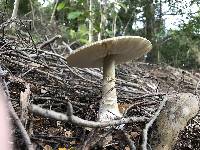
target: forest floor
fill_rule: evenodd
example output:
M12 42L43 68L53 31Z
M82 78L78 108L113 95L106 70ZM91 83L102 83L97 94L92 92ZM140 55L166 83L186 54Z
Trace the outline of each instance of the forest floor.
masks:
M86 120L96 121L99 104L101 99L102 75L102 69L79 68L69 67L65 59L67 56L67 46L63 44L61 36L53 36L49 39L41 39L40 42L34 42L33 37L28 32L24 33L22 29L18 29L14 35L5 33L0 36L0 66L4 74L4 78L10 95L9 97L15 110L26 129L32 141L37 149L74 149L85 142L91 130L92 129L74 125L68 122L59 121L31 114L22 106L30 104L35 104L41 107L66 114L66 103L69 102L73 105L74 115ZM199 70L184 70L172 67L165 64L151 64L140 62L128 62L130 63L116 66L116 86L118 94L118 99L120 111L127 117L134 116L144 116L150 118L153 116L164 96L170 93L176 93L189 92L199 96L200 88L199 84L200 78L200 74ZM142 136L142 130L147 122L139 122L137 123L128 123L123 127L123 131L113 127L111 131L115 138L107 145L107 149L122 149L121 147L128 149L127 141L123 139L122 132L128 134L128 138L134 141L137 148L141 144ZM174 150L200 150L200 112L194 118L190 120L185 128L180 134ZM21 150L26 149L24 145L24 140L22 137L20 129L15 125L14 119L13 124L14 147ZM9 21L1 24L0 28L3 30L9 25ZM19 27L23 25L21 22L17 22ZM23 95L28 89L28 94ZM28 95L28 98L24 99Z

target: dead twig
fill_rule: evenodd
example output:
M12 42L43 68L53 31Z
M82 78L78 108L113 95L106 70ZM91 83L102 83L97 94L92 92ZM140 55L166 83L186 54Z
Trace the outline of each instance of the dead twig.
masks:
M9 106L10 113L15 122L15 123L20 130L23 138L25 142L25 144L28 150L34 150L34 149L29 136L23 125L20 120L15 111L12 105L11 101L8 102Z
M26 84L26 86L25 84L26 88L24 92L21 91L20 96L20 100L21 112L20 119L23 125L26 126L27 122L28 113L28 109L27 108L29 104L31 91L30 90L30 84Z
M168 99L166 96L165 96L159 107L152 118L151 119L146 125L143 131L143 142L141 146L142 148L142 150L147 150L147 145L148 135L148 131L149 129L153 124L156 119L159 115L161 111L165 105Z
M20 130L23 138L25 142L25 144L28 150L34 150L34 149L29 136L20 120L15 111L10 100L8 102L8 103L10 114L12 118L13 118L15 123ZM0 78L0 79L2 82L4 86L6 93L6 94L8 98L9 99L10 97L8 88L6 83L4 79ZM1 68L0 66L0 70L2 70Z
M85 120L78 117L72 114L73 110L67 110L70 112L66 113L69 115L62 114L64 113L59 113L54 111L41 108L38 106L33 104L29 106L30 113L31 112L45 117L50 118L57 120L68 122L70 122L75 125L83 127L96 128L101 128L111 126L115 126L127 123L139 122L143 122L148 120L148 118L146 117L134 117L124 118L116 120L109 121L103 122L98 122ZM68 109L72 109L72 107L71 103L68 103Z
M129 138L128 134L124 131L123 132L123 133L129 146L130 150L136 150L135 142Z
M41 49L48 45L56 40L56 39L61 38L61 35L57 35L52 38L46 41L39 46L39 49Z

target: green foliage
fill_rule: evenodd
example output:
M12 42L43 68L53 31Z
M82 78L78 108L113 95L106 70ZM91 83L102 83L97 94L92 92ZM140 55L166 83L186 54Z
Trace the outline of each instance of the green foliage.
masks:
M186 24L186 23L181 26L180 30L174 31L173 31L168 35L172 38L169 41L162 45L161 52L162 57L163 59L162 61L177 67L191 68L195 68L199 66L200 62L200 15L198 15L190 18L192 19Z
M31 11L31 7L29 1L30 0L20 0L19 7L19 13L17 14L22 15L23 15Z
M79 27L77 32L71 29L69 32L70 37L74 40L76 40L83 44L89 43L88 42L88 29L85 24L81 24Z
M200 36L200 13L196 16L192 16L190 20L187 24L183 24L181 28L184 33L188 36L192 36L196 34L196 35L199 34Z
M21 17L22 17L33 10L31 10L31 5L29 0L20 0L18 12L18 16ZM4 10L4 11L10 15L11 15L12 11L13 11L14 5L15 0L0 0L0 11ZM33 6L35 6L34 8L40 7L40 5L38 1L39 0L31 0L33 4Z
M153 60L161 60L157 62L163 62L178 67L184 67L189 68L198 66L200 59L200 14L192 16L192 14L188 15L189 22L181 24L178 30L167 31L165 27L165 21L163 18L163 10L164 4L169 6L169 11L166 13L171 13L174 15L184 13L186 8L193 4L199 4L199 0L191 0L188 6L181 6L182 1L171 0L163 1L154 1L152 5L148 3L151 8L147 7L147 2L151 2L153 1L141 0L130 0L102 1L103 3L108 2L104 5L100 5L100 0L93 2L92 12L89 12L89 0L63 0L58 3L55 13L55 26L52 30L64 36L64 38L71 42L74 41L78 41L82 44L88 43L89 27L89 21L93 22L93 32L94 40L97 40L97 36L102 30L102 37L105 38L112 37L115 29L116 33L116 36L123 35L136 35L149 38L147 31L148 24L153 27L150 35L154 48ZM39 5L37 0L32 0L35 11L35 19L38 20L40 19L47 24L48 24L52 14L55 3L51 3L46 7L42 7ZM29 0L20 0L19 16L23 16L31 11L30 3ZM11 15L12 12L14 0L2 0L0 3L0 8L2 11L5 7ZM99 26L103 15L105 15L105 20L103 24L103 29ZM150 22L147 21L147 16L148 12L152 12L150 18L152 18ZM141 25L140 27L133 26L140 21ZM145 10L146 14L143 14ZM92 14L92 17L89 15ZM37 38L35 38L36 42Z
M163 44L161 49L160 50L160 51L162 58L161 58L163 63L164 62L173 66L177 67L186 68L190 68L195 67L196 62L194 53L191 51L187 43L184 43L184 41L181 41L181 38L184 38L179 36L179 32L174 32L176 33L172 33L171 38L171 39L164 44Z
M59 11L63 9L64 9L65 5L65 4L64 0L63 2L59 3L57 7L58 12Z
M87 34L88 36L88 31L85 30L85 28L87 29L86 25L84 25L85 27L83 28L83 24L86 24L86 20L89 16L89 14L86 3L86 0L74 0L72 1L68 0L64 0L59 3L58 4L56 11L55 17L57 22L61 27L62 33L68 34L67 35L67 39L69 39L73 41L78 40L78 37L80 38L79 41L81 41L81 43L86 43L86 42L88 39ZM63 24L66 26L62 26ZM82 33L85 32L84 34Z
M75 12L70 12L67 17L67 19L71 20L79 18L79 17L85 13L78 11L73 11Z

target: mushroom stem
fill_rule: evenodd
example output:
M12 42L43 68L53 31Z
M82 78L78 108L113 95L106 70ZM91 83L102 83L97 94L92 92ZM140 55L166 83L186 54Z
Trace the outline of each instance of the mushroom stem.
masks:
M117 102L117 97L115 85L115 61L112 56L113 55L109 55L105 57L103 63L103 80L102 95L102 99L100 103L99 114L99 121L106 121L111 120L116 118L121 117L121 114L120 114Z

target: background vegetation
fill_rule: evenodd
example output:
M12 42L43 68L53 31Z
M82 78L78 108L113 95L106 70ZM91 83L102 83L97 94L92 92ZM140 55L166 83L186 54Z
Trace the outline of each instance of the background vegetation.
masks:
M100 0L96 1L92 0L55 0L52 2L33 0L8 0L1 0L0 3L1 17L12 16L14 5L18 1L20 1L16 17L25 19L32 20L30 30L33 34L33 38L37 43L37 36L42 36L36 33L42 33L43 37L53 34L61 34L66 43L73 43L69 45L73 48L94 41L110 37L125 35L137 35L148 38L153 44L153 50L144 58L146 62L159 63L166 63L176 67L191 69L199 67L200 57L200 0L185 0L183 1L171 0ZM177 16L184 18L176 25L170 25L169 22L173 23L173 18L177 18ZM42 5L43 2L46 5Z

